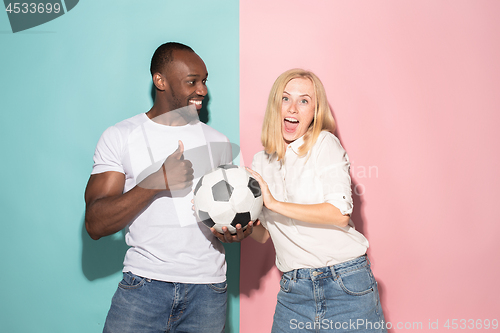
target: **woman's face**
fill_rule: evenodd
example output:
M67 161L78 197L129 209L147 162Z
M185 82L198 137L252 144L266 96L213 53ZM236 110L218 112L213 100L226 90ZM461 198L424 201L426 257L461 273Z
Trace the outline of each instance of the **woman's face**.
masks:
M289 144L304 135L307 131L314 117L315 104L316 98L312 81L306 78L295 78L288 82L283 92L281 113L282 119L282 133L284 141Z

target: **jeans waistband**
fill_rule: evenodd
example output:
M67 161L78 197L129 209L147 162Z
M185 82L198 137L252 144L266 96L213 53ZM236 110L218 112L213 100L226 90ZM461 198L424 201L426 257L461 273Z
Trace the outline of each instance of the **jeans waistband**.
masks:
M293 280L298 279L309 279L313 280L335 276L340 274L358 269L366 266L370 266L370 262L366 254L351 260L334 265L317 268L307 268L297 269L287 272L283 273L283 275L288 277Z

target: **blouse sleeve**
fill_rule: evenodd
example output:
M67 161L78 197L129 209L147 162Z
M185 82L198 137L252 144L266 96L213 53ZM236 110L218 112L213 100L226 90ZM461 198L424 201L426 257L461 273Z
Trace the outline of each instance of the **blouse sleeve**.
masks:
M318 150L316 156L317 173L318 173L322 184L324 196L324 200L338 208L343 215L351 214L353 209L353 205L351 187L350 168L350 164L348 156L337 137L330 133L318 139Z

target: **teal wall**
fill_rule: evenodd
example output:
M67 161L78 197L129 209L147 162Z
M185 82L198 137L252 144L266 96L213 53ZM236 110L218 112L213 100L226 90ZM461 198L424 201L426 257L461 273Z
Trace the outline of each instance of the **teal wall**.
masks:
M50 22L13 35L6 13L0 11L0 94L2 162L0 166L3 177L0 194L1 220L0 242L2 277L0 285L0 329L4 332L88 333L101 331L112 296L120 279L125 247L121 233L92 242L83 228L84 206L83 194L92 166L92 158L96 143L103 130L119 121L149 109L152 103L149 63L155 48L166 41L179 41L189 45L205 60L209 73L209 124L226 134L233 143L239 144L238 1L220 0L175 1L171 0L121 1L82 0L68 13ZM228 333L239 332L239 244L226 247L229 267L228 280L230 288Z

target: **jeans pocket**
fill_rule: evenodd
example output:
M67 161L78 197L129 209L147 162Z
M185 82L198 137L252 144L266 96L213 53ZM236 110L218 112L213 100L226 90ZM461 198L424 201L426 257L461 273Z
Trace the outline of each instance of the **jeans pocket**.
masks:
M146 279L144 278L131 273L132 272L126 272L123 274L123 278L120 283L118 287L125 290L129 290L136 289L144 285Z
M280 281L280 287L281 291L286 292L284 293L289 293L291 290L292 282L289 278L284 275L283 275Z
M368 267L364 267L359 269L352 271L340 274L338 278L338 282L340 286L347 294L355 296L359 296L367 294L374 291L375 283L376 283L370 268Z
M225 293L227 290L227 281L219 283L214 283L208 284L211 289L218 293Z

